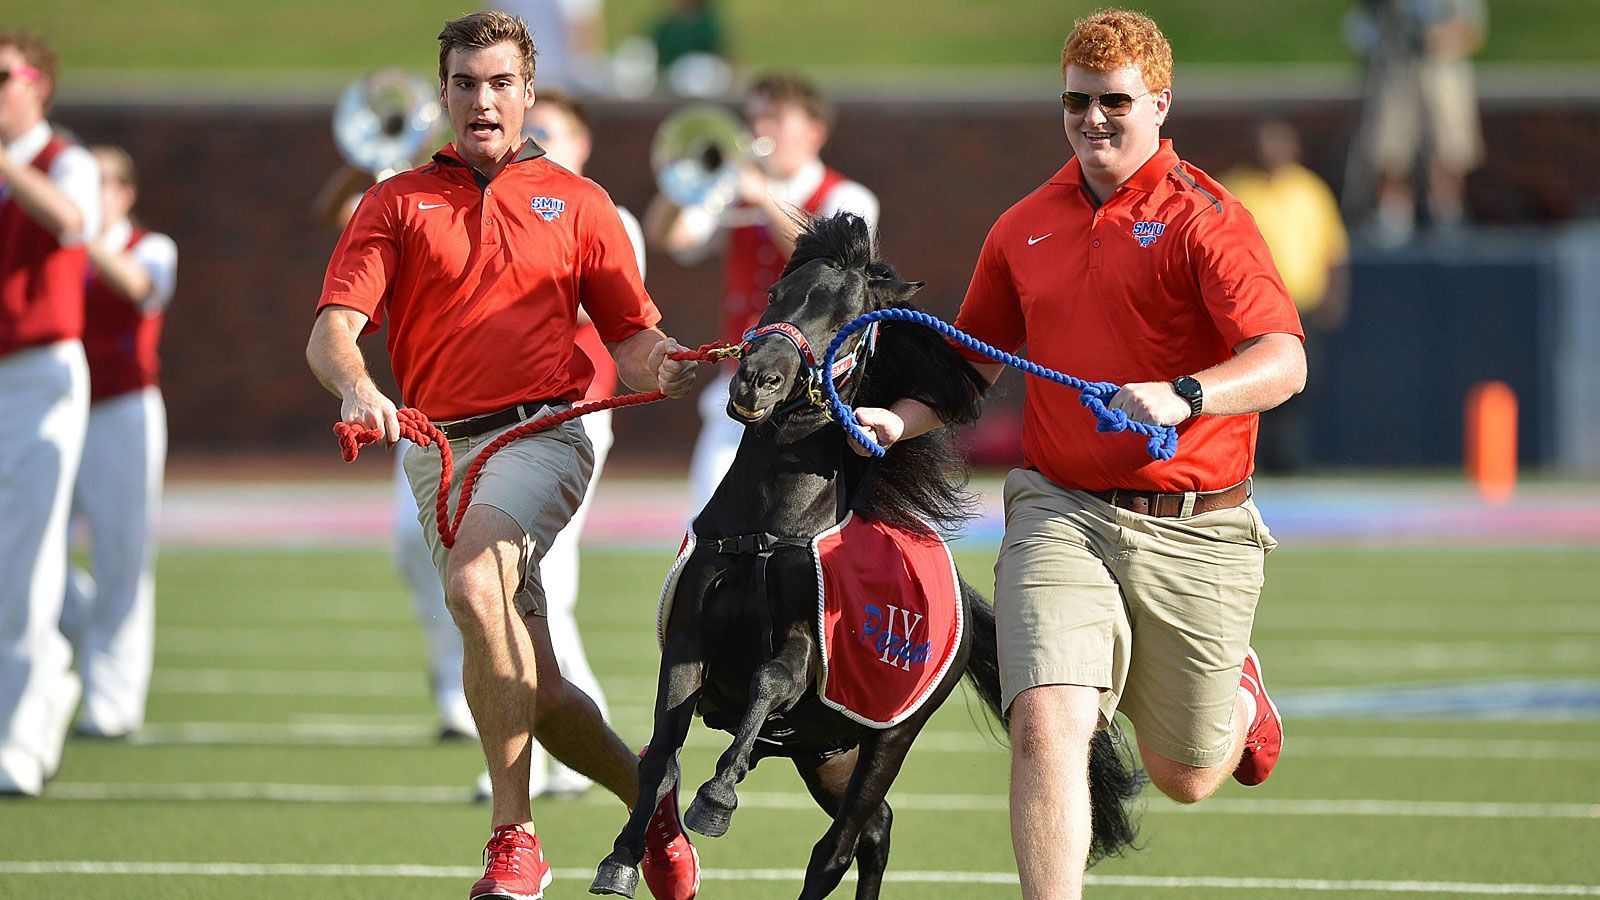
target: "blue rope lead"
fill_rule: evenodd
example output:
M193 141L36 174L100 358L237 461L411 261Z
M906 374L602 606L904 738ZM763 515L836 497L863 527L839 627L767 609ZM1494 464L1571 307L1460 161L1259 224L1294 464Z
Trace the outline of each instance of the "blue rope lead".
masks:
M1087 382L998 349L966 334L937 318L919 311L905 308L890 308L864 314L840 329L828 346L820 367L822 373L830 372L834 358L843 344L851 335L874 322L887 319L915 323L935 330L968 348L1031 375L1078 390L1081 404L1090 410L1097 419L1097 430L1103 433L1130 431L1147 437L1146 448L1152 459L1167 460L1173 458L1177 449L1177 433L1175 427L1153 425L1130 420L1124 411L1106 406L1121 386L1107 382ZM860 428L853 410L841 401L832 379L824 375L819 378L833 416L853 439L875 457L881 457L887 452Z

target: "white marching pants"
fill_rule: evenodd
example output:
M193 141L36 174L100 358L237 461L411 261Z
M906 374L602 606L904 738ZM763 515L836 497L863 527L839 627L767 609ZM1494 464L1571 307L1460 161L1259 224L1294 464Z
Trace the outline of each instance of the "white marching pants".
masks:
M689 519L691 523L709 500L730 467L744 433L744 425L726 414L732 374L720 374L705 387L696 404L703 423L693 451L690 468L690 496Z
M59 766L68 723L78 697L78 682L70 671L71 648L59 629L67 566L67 530L71 493L80 462L88 413L88 372L81 343L74 340L19 351L0 357L0 531L0 770L0 777L24 793L36 793Z
M86 442L72 502L73 514L86 520L91 546L92 573L75 568L70 572L61 619L62 631L72 643L84 690L77 726L86 733L113 737L137 730L143 723L153 661L155 531L161 498L167 445L166 411L160 391L154 386L90 404Z
M445 605L443 587L424 537L419 515L434 515L433 508L420 512L403 467L404 456L412 445L403 439L393 450L396 460L396 468L391 540L392 560L412 596L415 614L424 634L429 659L431 691L443 728L469 735L476 733L464 693L462 676L463 652L460 635Z
M558 535L540 564L540 576L547 594L547 624L562 677L593 699L603 717L609 718L608 708L599 683L586 656L575 617L579 586L579 564L581 536L609 450L614 443L611 410L586 415L578 420L584 427L594 449L595 464L584 499L568 524ZM590 781L547 755L542 747L535 742L531 745L532 759L531 787L537 792L541 778L547 777L550 788L564 792L574 792L588 788Z

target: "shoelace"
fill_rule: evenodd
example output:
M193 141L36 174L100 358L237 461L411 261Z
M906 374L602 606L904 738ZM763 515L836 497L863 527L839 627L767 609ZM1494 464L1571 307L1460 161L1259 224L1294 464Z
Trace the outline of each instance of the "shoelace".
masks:
M646 856L654 859L670 861L678 859L681 855L681 850L672 849L675 838L674 831L669 822L667 816L662 815L659 809L652 817L652 828L657 834L659 842L657 847L651 848L647 842L646 851Z
M513 874L520 874L519 850L533 850L531 840L522 841L526 833L509 829L496 832L487 845L484 852L484 862L486 869L497 868L506 870Z

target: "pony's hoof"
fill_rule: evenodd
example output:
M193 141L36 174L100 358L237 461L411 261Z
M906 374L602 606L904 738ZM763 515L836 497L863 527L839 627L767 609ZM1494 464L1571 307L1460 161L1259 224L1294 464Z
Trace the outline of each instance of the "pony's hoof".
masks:
M701 835L714 838L724 836L729 828L735 807L709 800L702 791L697 796L683 816L684 826Z
M618 895L628 898L634 897L640 875L636 867L625 865L619 862L608 859L599 864L596 876L589 889L590 894L605 895Z

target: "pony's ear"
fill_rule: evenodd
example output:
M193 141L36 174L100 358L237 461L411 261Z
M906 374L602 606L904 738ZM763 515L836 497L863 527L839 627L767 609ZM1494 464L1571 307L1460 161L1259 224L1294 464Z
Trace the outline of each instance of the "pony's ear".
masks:
M872 284L878 307L882 308L905 304L909 302L912 296L925 286L924 281L908 282L901 281L897 278L873 279Z

